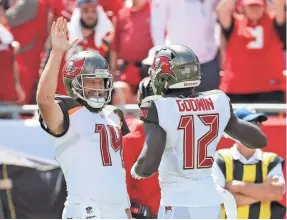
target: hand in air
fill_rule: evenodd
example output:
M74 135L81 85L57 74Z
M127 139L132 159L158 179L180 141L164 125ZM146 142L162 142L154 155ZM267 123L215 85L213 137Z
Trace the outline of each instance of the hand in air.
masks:
M78 39L74 39L70 41L69 42L67 34L68 32L67 25L67 21L61 17L56 20L58 21L54 21L51 28L51 34L52 48L54 51L64 53L78 43L79 40Z

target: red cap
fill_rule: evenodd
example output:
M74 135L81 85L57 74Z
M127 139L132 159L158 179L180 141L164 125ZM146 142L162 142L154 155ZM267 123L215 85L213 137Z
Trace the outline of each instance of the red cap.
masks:
M265 0L242 0L242 6L250 5L251 4L255 4L263 6L265 5Z

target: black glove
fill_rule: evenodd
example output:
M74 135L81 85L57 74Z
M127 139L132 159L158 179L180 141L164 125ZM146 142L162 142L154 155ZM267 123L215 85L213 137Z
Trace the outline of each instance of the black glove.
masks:
M136 202L132 201L131 202L131 213L133 218L138 219L156 219L157 217L156 215L152 213L149 207L145 206L142 205Z

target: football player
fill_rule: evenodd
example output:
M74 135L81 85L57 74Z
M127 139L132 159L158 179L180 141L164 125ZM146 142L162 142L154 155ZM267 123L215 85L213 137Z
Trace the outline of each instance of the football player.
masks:
M171 45L161 49L155 58L150 71L152 86L155 96L148 97L142 102L140 115L140 119L144 121L145 145L137 161L131 170L132 176L137 179L145 178L153 175L159 168L159 179L161 190L161 205L166 209L158 218L200 218L211 219L220 218L220 204L224 203L222 194L215 184L211 175L216 147L224 132L232 138L251 148L263 148L267 141L265 135L254 125L238 119L233 113L229 99L221 90L215 90L199 93L194 90L200 84L201 73L199 60L192 50L182 45Z
M84 51L74 55L68 60L63 70L63 78L66 89L69 96L60 96L55 98L55 93L61 60L65 52L77 43L77 40L67 41L67 21L60 17L52 26L51 30L52 50L49 60L40 80L37 93L37 101L40 112L41 127L50 134L54 141L55 158L59 163L64 174L67 185L68 196L63 213L63 218L75 218L79 219L96 218L130 218L130 204L126 188L125 171L123 167L121 154L122 146L122 135L129 132L121 111L115 107L105 105L110 99L113 86L112 77L106 60L100 55L94 52Z

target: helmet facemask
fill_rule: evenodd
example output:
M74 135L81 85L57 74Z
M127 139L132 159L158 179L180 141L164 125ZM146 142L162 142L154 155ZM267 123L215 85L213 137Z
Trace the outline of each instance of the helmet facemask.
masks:
M113 83L112 76L109 72L108 70L97 69L94 74L88 73L90 74L80 74L73 79L71 84L72 90L76 96L86 102L89 106L93 108L98 109L102 108L103 106L111 101L111 94L113 87ZM93 88L85 87L84 83L84 79L104 79L104 88L96 88L98 89Z
M171 79L170 79L169 75L165 74L160 74L161 70L156 71L153 67L150 67L149 72L149 74L151 78L151 87L155 95L162 95L165 93L169 86L169 81L173 80Z

